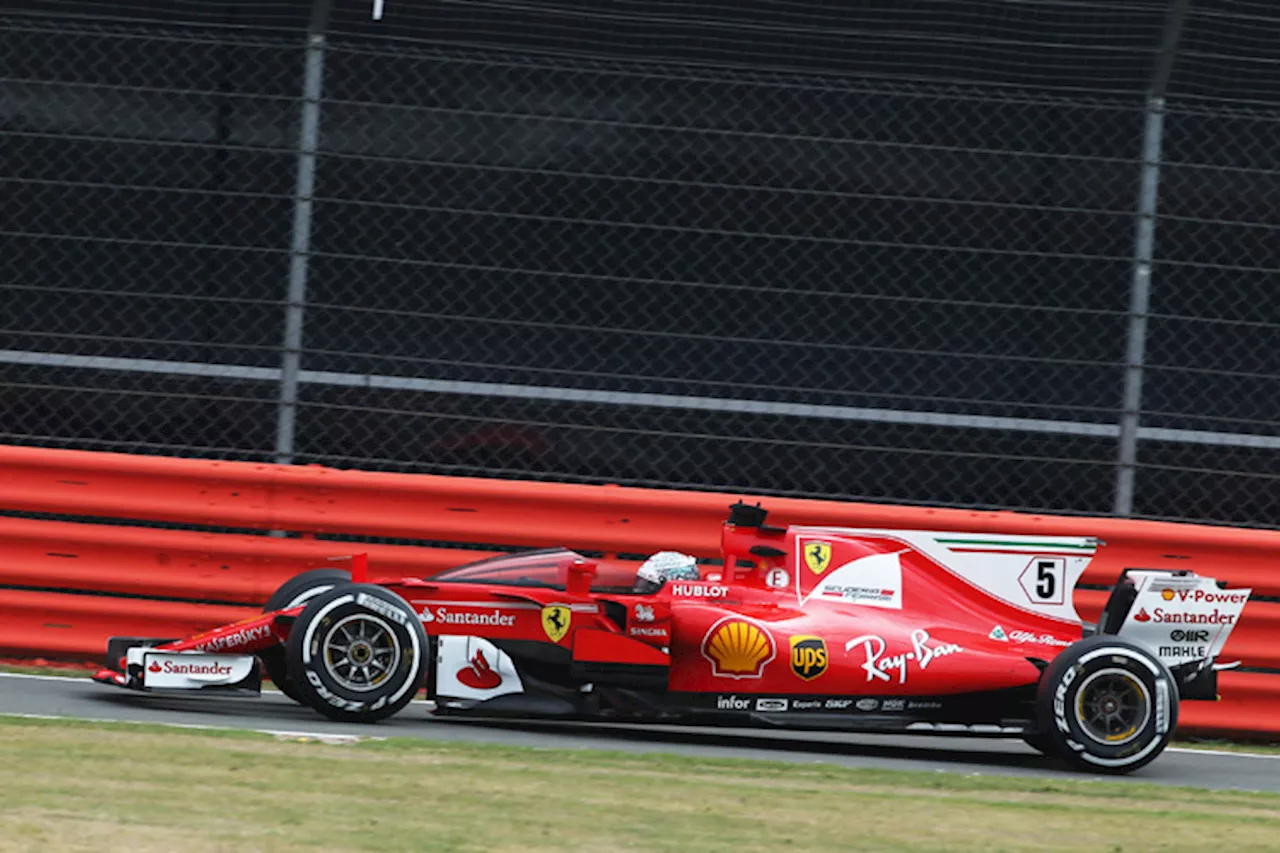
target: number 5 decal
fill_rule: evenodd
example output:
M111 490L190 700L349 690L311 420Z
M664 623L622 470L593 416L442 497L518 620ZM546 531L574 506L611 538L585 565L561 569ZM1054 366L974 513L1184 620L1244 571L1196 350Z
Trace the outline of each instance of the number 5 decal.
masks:
M1065 586L1066 568L1065 557L1035 557L1019 576L1019 583L1029 600L1034 604L1051 604L1060 605L1065 603Z

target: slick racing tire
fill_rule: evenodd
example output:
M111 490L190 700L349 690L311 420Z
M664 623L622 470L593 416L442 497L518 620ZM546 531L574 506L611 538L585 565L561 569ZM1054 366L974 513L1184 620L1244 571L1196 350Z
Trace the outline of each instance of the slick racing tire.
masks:
M1077 769L1101 773L1123 774L1135 771L1155 759L1167 747L1178 721L1178 693L1176 683L1166 666L1153 654L1139 645L1111 634L1086 638L1063 650L1043 672L1037 691L1037 710L1044 744Z
M349 583L335 587L312 598L291 629L286 648L288 675L303 702L330 719L346 722L374 722L392 716L411 702L424 680L429 660L426 634L416 613L398 594L377 585Z
M296 607L335 586L350 583L350 572L325 568L304 572L286 581L270 596L263 608L264 613ZM259 654L268 677L285 696L300 704L307 704L289 678L284 645L277 645L264 650Z
M1055 755L1056 748L1049 738L1042 734L1038 733L1031 735L1023 735L1021 739L1028 746L1045 755Z

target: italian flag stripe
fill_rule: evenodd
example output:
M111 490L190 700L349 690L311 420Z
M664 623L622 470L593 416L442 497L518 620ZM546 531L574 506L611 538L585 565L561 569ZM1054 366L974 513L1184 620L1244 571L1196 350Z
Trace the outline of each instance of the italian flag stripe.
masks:
M989 548L948 548L953 554L978 554L1033 555L1037 557L1049 557L1053 556L1068 557L1086 556L1095 552L1067 551L1058 551L1049 549L1037 550L1020 550Z
M1071 549L1081 551L1094 551L1096 547L1092 545L1057 542L1011 542L995 540L961 539L945 539L939 538L934 541L941 544L954 545L985 546L1019 550L1064 549Z

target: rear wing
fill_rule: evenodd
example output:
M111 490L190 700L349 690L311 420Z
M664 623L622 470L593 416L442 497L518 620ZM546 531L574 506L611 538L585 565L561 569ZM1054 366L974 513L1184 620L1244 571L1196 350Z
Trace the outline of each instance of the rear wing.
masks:
M1148 569L1124 569L1121 574L1100 617L1097 629L1099 634L1115 634L1145 645L1169 667L1178 685L1181 699L1217 699L1217 671L1239 667L1240 661L1220 665L1217 660L1239 620L1253 589L1226 589L1226 583L1188 571Z

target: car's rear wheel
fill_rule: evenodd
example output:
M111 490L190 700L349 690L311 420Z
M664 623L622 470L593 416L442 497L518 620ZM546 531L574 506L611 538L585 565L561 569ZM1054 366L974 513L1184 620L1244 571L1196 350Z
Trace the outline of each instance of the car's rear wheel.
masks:
M1024 734L1021 738L1025 744L1039 752L1046 755L1055 755L1055 747L1048 737L1040 733L1035 734Z
M1038 688L1037 700L1043 743L1078 769L1106 773L1129 773L1149 763L1163 751L1173 734L1178 718L1178 697L1176 685L1165 664L1141 646L1113 635L1087 637L1064 650L1045 670Z
M350 583L350 572L326 568L307 571L293 577L277 588L268 599L262 612L269 612L288 609L302 605L316 596L339 585ZM289 677L284 645L276 645L258 653L268 677L285 696L300 704L307 704Z
M417 614L400 595L372 584L345 584L313 597L292 628L286 647L288 674L304 702L328 718L346 722L372 722L394 715L411 701L424 679L429 659L426 635Z

